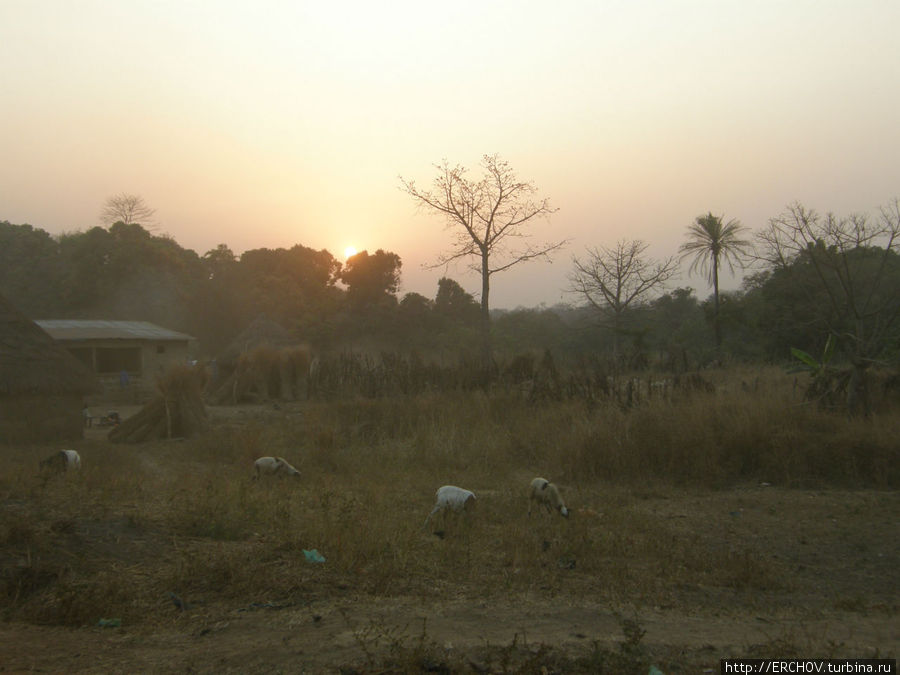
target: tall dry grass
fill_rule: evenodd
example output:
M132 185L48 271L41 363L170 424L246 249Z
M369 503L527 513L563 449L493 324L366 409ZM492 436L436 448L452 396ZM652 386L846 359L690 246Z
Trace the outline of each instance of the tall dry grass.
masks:
M640 508L642 497L683 487L702 490L769 483L785 487L898 488L900 413L862 421L829 414L802 403L790 380L775 370L721 378L714 392L696 391L652 399L631 407L573 400L531 402L513 391L430 393L409 397L302 403L278 416L223 416L197 439L122 447L95 440L80 443L84 469L43 483L37 477L38 460L49 453L46 446L8 448L0 456L0 596L6 599L5 616L79 626L112 615L134 624L173 620L169 591L192 601L245 603L324 598L347 593L433 597L459 593L593 594L615 603L671 604L679 586L699 584L733 591L778 592L791 584L785 565L739 542L721 546L706 535ZM474 515L448 521L444 540L431 535L423 525L438 485L450 483L473 489L479 496ZM525 486L537 474L558 482L575 513L571 519L526 516ZM251 462L261 455L282 455L301 471L301 480L252 481ZM316 548L328 559L324 565L308 563L301 551Z
M366 471L412 471L426 478L456 474L476 481L503 482L510 472L550 471L555 479L569 482L602 480L635 485L646 481L705 487L722 487L742 481L764 481L787 486L820 485L896 487L900 484L896 439L900 426L900 412L871 419L848 419L806 403L792 381L779 370L773 369L720 382L714 392L696 391L676 393L626 408L613 401L601 406L574 399L530 403L515 393L456 392L444 394L425 394L411 398L369 399L310 405L294 433L300 455L328 472Z

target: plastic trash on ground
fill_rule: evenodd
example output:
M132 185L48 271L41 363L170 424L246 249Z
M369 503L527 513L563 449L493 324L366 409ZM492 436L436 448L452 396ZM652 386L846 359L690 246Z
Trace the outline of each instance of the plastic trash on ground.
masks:
M326 559L319 553L317 549L308 550L304 549L303 553L307 561L311 563L324 563Z

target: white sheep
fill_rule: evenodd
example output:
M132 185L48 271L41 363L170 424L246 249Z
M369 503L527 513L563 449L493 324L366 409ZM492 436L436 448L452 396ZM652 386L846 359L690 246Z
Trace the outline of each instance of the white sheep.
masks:
M258 479L262 475L287 475L295 477L300 477L300 472L288 462L284 459L280 457L265 456L257 459L254 463L254 479Z
M439 488L436 492L436 501L434 507L425 520L425 526L427 526L431 518L439 512L444 512L447 510L454 512L462 512L470 509L474 507L476 497L472 491L455 486L450 485L446 485Z
M81 458L77 451L69 449L65 449L57 452L43 460L39 461L41 469L51 473L62 473L73 470L77 470L81 468Z
M556 510L564 517L568 518L569 512L565 505L556 485L545 479L540 477L536 477L530 482L529 505L528 513L531 514L532 505L535 502L547 508L548 512Z

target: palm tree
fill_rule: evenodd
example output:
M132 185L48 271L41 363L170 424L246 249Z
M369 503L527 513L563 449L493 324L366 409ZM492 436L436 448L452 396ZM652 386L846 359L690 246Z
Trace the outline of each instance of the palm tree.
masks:
M719 274L720 260L726 262L732 274L734 273L734 263L741 267L750 242L740 237L745 228L738 221L733 219L723 224L723 216L715 216L711 212L704 216L698 216L688 228L689 241L680 246L681 259L692 258L689 275L698 269L707 276L714 289L714 324L716 347L721 347L721 334L719 322Z

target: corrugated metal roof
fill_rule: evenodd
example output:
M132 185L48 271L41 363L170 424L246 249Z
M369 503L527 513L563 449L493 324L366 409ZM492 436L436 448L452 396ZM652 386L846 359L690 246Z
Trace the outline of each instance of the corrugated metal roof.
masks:
M56 340L124 339L133 339L163 341L183 341L194 340L192 336L163 328L152 323L140 321L82 320L38 320L34 322Z

